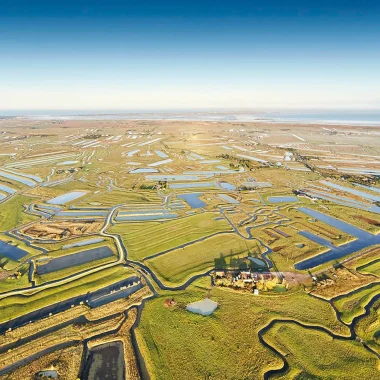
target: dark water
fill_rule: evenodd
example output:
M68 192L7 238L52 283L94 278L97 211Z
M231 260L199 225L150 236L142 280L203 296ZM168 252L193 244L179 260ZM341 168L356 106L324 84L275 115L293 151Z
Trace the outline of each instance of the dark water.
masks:
M80 265L100 259L113 256L113 251L107 246L100 247L86 250L74 254L70 254L63 256L55 258L50 261L46 264L40 265L37 268L37 274L41 275L68 268Z
M28 252L17 247L0 240L0 256L4 256L11 259L16 261L19 260L29 254L28 253Z
M125 364L123 344L120 340L115 342L107 343L97 346L91 349L87 360L85 373L84 376L84 380L125 380Z

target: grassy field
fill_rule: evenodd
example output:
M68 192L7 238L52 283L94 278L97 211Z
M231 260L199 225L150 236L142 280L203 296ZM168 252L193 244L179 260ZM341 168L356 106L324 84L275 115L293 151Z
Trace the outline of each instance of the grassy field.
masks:
M216 236L188 246L184 248L180 248L155 258L147 260L146 264L165 282L175 284L180 284L193 275L205 271L205 270L214 268L214 260L223 257L237 256L244 257L250 253L255 255L261 252L260 247L256 240L246 240L235 234L225 234Z
M228 223L224 220L215 221L214 219L221 215L217 213L204 213L163 223L156 222L130 223L117 224L111 227L108 231L111 233L116 233L120 234L128 251L128 258L132 260L141 260L146 257L178 246L217 232L230 231L231 229Z
M329 304L309 296L301 291L277 295L261 295L257 297L247 293L241 293L214 287L211 292L211 299L217 301L219 306L212 316L205 317L187 312L185 307L188 303L204 299L211 281L204 277L184 291L164 292L157 298L148 302L144 308L141 321L137 331L137 338L152 378L160 380L183 379L186 374L191 374L191 379L260 379L268 369L277 368L281 365L280 359L260 343L257 335L258 331L275 318L291 318L308 323L323 326L341 334L349 334L348 328L337 321L333 310ZM176 305L172 307L165 306L165 299L174 297Z
M290 367L288 372L283 375L272 376L276 379L343 379L347 380L366 379L372 379L379 378L380 374L379 367L379 361L376 356L368 352L359 342L353 341L344 341L336 339L332 339L328 334L320 331L307 329L300 326L287 323L278 323L265 334L266 341L278 350L285 355Z
M116 282L132 274L132 271L121 266L116 266L100 272L92 274L58 287L53 287L28 296L12 296L0 300L0 323L8 320L48 305L95 290Z
M351 323L355 317L364 313L365 307L376 294L379 294L380 290L380 284L377 284L373 286L366 287L350 295L344 296L333 301L335 305L341 314L342 320L347 323Z
M380 354L380 300L377 300L372 306L369 314L360 320L357 324L355 329L358 336L366 342L369 346Z
M118 204L145 203L160 202L161 200L153 191L139 192L133 192L113 190L112 192L102 191L97 194L90 194L84 199L79 199L74 203L78 206L89 206L89 203L97 202L101 203L101 205L110 207Z
M66 348L65 348L43 356L17 369L11 373L0 377L3 380L33 379L37 373L43 369L53 367L58 370L59 374L62 379L76 379L79 373L82 359L83 348L83 344L77 344Z
M372 274L378 277L380 277L380 259L377 259L365 265L358 268L358 271L362 273Z
M2 293L22 288L26 288L31 286L31 283L29 281L28 274L29 268L29 264L22 264L18 269L18 270L21 274L22 275L18 278L5 278L0 280L0 293Z
M24 209L23 205L29 204L35 201L31 198L19 195L15 195L4 203L0 204L0 232L4 232L10 229L30 222L39 219L37 216L34 216L24 213Z

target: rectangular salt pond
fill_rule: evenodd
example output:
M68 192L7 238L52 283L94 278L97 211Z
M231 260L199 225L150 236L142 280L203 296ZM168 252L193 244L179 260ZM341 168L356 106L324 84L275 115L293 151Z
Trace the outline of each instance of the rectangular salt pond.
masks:
M147 165L151 167L158 166L169 163L173 161L172 159L165 159L167 160L158 161Z
M66 245L61 248L63 249L67 249L75 247L85 246L102 242L105 240L102 238L93 238L95 239L90 239L86 240L71 244Z
M57 217L105 217L108 215L108 211L61 211L56 214Z
M0 201L1 201L7 197L5 195L0 193Z
M195 182L189 182L191 183L175 184L171 184L168 186L172 189L176 189L193 188L209 187L213 187L215 186L214 183L205 183L199 182L201 183Z
M353 189L346 187L327 181L319 181L324 184L335 189L336 189L367 199L374 201L380 202L380 196L373 195L365 192Z
M37 182L40 183L42 183L43 182L41 178L37 176L29 174L23 173L21 173L7 169L6 168L6 172L14 174L21 177L24 177L32 179Z
M359 184L355 184L355 186L358 186L365 189L370 190L375 192L380 193L380 188L375 188L377 187L363 185Z
M219 186L224 189L228 191L232 191L236 190L236 187L233 185L227 182L222 181L222 182L219 183Z
M80 265L100 259L113 256L113 252L108 246L102 246L104 247L95 248L68 255L55 258L51 260L47 263L42 265L37 266L36 272L40 275L45 274L72 267Z
M312 217L332 226L348 234L356 237L362 240L370 240L375 236L370 233L343 221L312 209L304 207L300 207L298 210Z
M29 179L25 178L12 174L1 171L0 172L0 176L5 178L13 180L17 182L22 183L30 187L32 187L36 185L37 184L33 181Z
M77 163L80 161L74 160L70 161L65 161L58 163L57 162L57 166L72 165Z
M88 193L85 191L74 191L56 197L49 200L45 203L53 204L57 204L58 205L67 203L79 198L83 196Z
M17 247L0 240L0 256L4 256L12 260L16 261L28 255L28 252Z
M4 185L0 184L0 190L1 190L9 194L15 194L16 192L16 190Z
M163 152L158 150L153 151L160 157L163 158L168 158L169 156Z
M187 204L192 208L201 208L206 206L206 203L199 199L198 197L204 194L200 193L190 193L188 194L184 194L178 195L178 198L184 199Z
M219 194L219 197L223 200L229 203L234 204L240 204L238 203L240 202L235 199L227 195L223 194Z
M297 197L291 196L271 196L273 197L268 197L268 201L271 203L280 203L295 202L299 202L299 200Z
M157 173L158 171L157 169L151 168L137 168L132 170L128 173L130 174L147 173Z

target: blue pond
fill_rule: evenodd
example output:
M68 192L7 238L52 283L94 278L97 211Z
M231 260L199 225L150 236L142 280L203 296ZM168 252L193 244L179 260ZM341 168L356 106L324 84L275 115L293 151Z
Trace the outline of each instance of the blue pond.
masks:
M271 197L268 197L268 201L271 203L282 203L293 202L297 202L300 200L296 197L292 196L275 196Z
M374 235L340 220L314 210L307 208L299 208L299 210L310 216L345 232L357 238L357 239L341 246L336 247L327 240L307 231L301 231L300 234L317 243L330 249L325 252L295 264L295 268L299 270L307 270L332 260L338 260L345 256L367 247L380 243L380 236Z
M13 189L7 186L3 185L0 184L0 190L1 190L7 193L12 194L16 193L16 190Z
M238 203L240 202L235 199L227 195L223 194L219 194L219 197L223 200L229 203L234 204L240 204Z
M14 180L14 181L22 183L30 187L34 186L36 184L32 180L15 175L1 171L0 172L0 176L1 176L8 179Z
M312 209L305 207L299 207L298 210L310 216L319 220L351 235L363 240L370 239L374 237L374 235L352 225L330 216Z
M3 241L0 241L0 256L4 256L11 259L16 261L19 260L29 254L28 253L28 252L17 247L7 243Z
M228 191L232 191L236 190L236 187L233 185L226 182L220 182L219 185L224 189Z
M327 181L322 181L320 182L324 184L335 189L341 190L354 195L360 196L360 197L374 201L380 201L380 196L373 195L365 192L346 187Z
M137 168L132 170L128 173L130 174L147 173L157 173L158 171L157 169L149 168Z
M187 204L192 208L201 208L206 206L206 203L199 199L198 197L204 194L200 193L190 193L188 194L184 194L178 195L178 198L184 199Z
M88 192L82 191L74 191L56 197L47 201L47 203L52 204L64 204L74 200L83 196Z
M158 150L153 151L160 157L163 158L168 158L169 156L163 152Z
M105 240L102 238L92 238L94 239L89 239L75 243L63 246L62 249L69 249L69 248L85 246L102 242Z

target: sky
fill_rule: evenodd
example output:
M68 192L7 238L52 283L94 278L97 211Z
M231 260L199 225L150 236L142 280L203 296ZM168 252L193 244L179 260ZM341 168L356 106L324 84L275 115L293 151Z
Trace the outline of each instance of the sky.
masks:
M332 0L328 1L268 0L257 1L191 0L166 1L154 0L74 0L0 0L0 110L90 109L101 110L215 108L243 109L272 108L380 108L380 2L376 0Z

